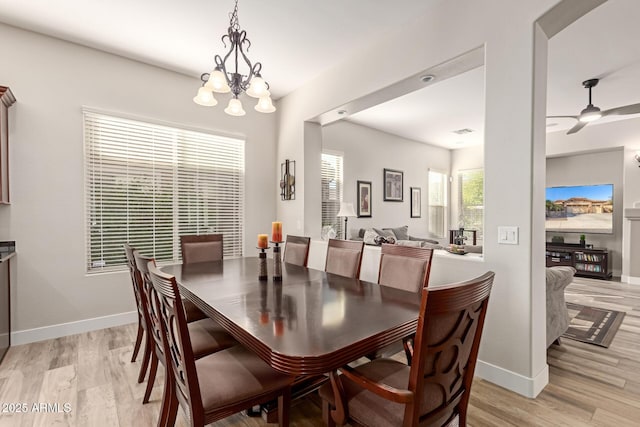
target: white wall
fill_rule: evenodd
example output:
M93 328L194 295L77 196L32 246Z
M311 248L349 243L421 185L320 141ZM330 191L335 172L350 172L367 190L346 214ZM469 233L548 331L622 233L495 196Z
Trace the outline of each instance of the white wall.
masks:
M549 158L546 166L547 176L546 187L600 184L614 184L614 200L613 234L585 234L587 243L593 244L595 248L605 248L609 250L612 262L613 276L620 276L622 271L623 210L623 150L619 149L611 151ZM551 241L552 236L563 236L566 243L579 243L579 233L569 233L546 232L546 241Z
M247 117L235 118L222 113L223 105L211 108L198 107L191 100L200 84L199 80L91 49L0 24L0 38L3 42L1 84L10 86L18 101L11 109L10 136L11 184L12 206L0 208L0 240L16 240L18 255L16 259L17 275L12 295L12 328L17 331L133 311L135 307L128 272L87 276L85 272L85 215L82 106L88 106L246 138L245 253L255 251L255 236L270 229L270 223L275 217L275 198L278 193L275 165L276 115L262 115L247 107Z
M610 169L612 174L622 174L622 197L617 193L613 196L622 202L621 209L633 207L634 202L640 201L640 187L637 183L640 176L640 169L637 162L634 158L636 150L640 150L640 118L634 118L606 123L594 123L590 124L577 133L568 136L564 131L548 133L546 137L546 152L549 157L565 156L577 153L602 152L604 150L623 150L621 159L617 164L620 170L616 171ZM629 221L621 218L622 228L621 234L622 243L621 266L615 266L621 269L620 273L616 270L613 274L620 274L623 282L630 282L629 270L632 260L630 256L630 236ZM600 169L600 165L596 163L596 169ZM595 175L601 172L594 171Z
M322 149L337 151L344 153L344 189L343 200L357 205L357 180L370 181L372 185L371 206L372 218L350 218L348 222L350 232L357 232L359 228L387 228L408 225L411 236L426 236L430 233L428 229L427 188L428 169L432 168L438 171L448 173L450 160L450 150L410 140L346 121L338 121L322 128ZM383 202L383 168L404 171L403 202ZM420 187L422 199L422 218L410 218L410 187Z
M496 271L496 276L480 352L477 374L501 385L529 396L535 396L548 381L544 328L545 317L544 296L544 241L543 234L544 212L538 212L544 205L543 193L536 182L544 183L544 125L546 78L536 79L546 68L546 40L534 22L559 1L555 0L516 2L505 0L461 0L454 2L438 2L422 16L417 16L412 24L405 25L396 33L388 32L379 40L281 100L279 120L278 158L304 158L304 122L336 107L386 87L406 77L420 72L480 46L485 45L486 88L485 165L485 242L484 262L451 270L449 276L452 281L469 278L489 270ZM278 205L278 216L288 222L306 221L304 203ZM497 229L499 225L517 226L519 230L519 245L497 245ZM299 174L305 178L297 194L303 200L308 189L306 178L314 174L311 169L320 167L318 163L297 165ZM564 24L583 13L587 3L571 1L573 8L561 18Z

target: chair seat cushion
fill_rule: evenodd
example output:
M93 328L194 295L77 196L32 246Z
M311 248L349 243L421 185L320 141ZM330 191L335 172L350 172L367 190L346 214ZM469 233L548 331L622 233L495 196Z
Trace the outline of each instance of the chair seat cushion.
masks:
M423 259L409 257L389 254L383 254L381 260L379 284L405 290L412 292L420 292L423 282L425 271L428 261Z
M188 323L188 328L193 351L195 358L199 358L204 356L237 344L237 341L220 325L211 319L207 318L199 321Z
M183 304L187 322L191 322L207 318L207 315L203 312L189 300L183 299Z
M340 375L344 388L349 416L355 420L372 427L395 427L403 425L405 405L387 400L363 388ZM358 372L370 379L396 388L406 390L408 386L410 367L393 359L378 359L354 368ZM335 399L330 382L319 388L319 393L322 399L328 401L335 407Z
M190 263L204 262L221 260L223 257L223 247L221 241L212 241L206 242L189 242L182 245L183 254L183 259Z
M259 400L259 396L281 389L291 384L295 377L278 372L248 349L238 345L202 358L195 362L205 414L230 406L234 406L242 402Z
M326 263L326 271L329 273L335 274L347 277L355 277L359 266L360 251L351 249L344 248L329 247Z
M298 243L290 242L285 243L285 249L284 262L285 262L301 266L304 266L306 261L308 250L308 245Z

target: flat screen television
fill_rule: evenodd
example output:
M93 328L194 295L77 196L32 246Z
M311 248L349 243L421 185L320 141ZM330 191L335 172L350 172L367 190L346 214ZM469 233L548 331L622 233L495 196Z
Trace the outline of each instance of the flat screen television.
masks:
M613 234L613 184L596 185L550 187L546 189L546 231L588 234L592 233Z

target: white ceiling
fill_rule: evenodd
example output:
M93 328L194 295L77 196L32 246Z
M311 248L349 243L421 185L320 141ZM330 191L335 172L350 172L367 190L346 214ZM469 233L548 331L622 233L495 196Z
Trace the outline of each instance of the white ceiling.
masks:
M58 0L53 3L49 0L0 0L0 21L194 76L194 93L200 73L211 71L214 53L225 54L220 38L226 31L233 0L184 0L180 2L168 0ZM392 31L400 31L403 23L427 12L432 5L443 0L403 0L401 4L388 0L325 0L321 1L279 0L269 2L257 0L239 0L239 22L253 44L247 56L263 63L263 75L270 84L275 99L284 96L330 67L348 58L351 53ZM640 12L640 0L610 0L551 39L549 46L548 115L575 115L587 105L587 93L580 82L597 76L603 80L593 91L593 103L603 109L640 102L640 25L636 25ZM354 115L350 120L409 138L451 148L482 142L484 116L483 67ZM570 119L554 119L548 131L568 129L576 122ZM460 136L450 132L462 128L474 129L474 133ZM588 128L612 119L603 119L580 131L585 133Z

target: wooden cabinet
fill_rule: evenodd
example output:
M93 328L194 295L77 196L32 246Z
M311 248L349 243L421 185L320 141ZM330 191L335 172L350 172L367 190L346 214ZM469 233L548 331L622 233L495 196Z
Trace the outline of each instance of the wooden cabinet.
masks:
M585 248L579 245L560 245L547 243L546 250L546 266L571 266L575 268L577 276L607 279L612 278L611 267L611 258L607 249Z
M11 270L10 268L11 260L15 254L15 242L0 242L0 363L11 344L11 312L10 305L11 295L10 291L11 285Z
M8 109L15 102L15 98L9 87L0 86L0 204L7 204L10 202L9 191L9 148Z

